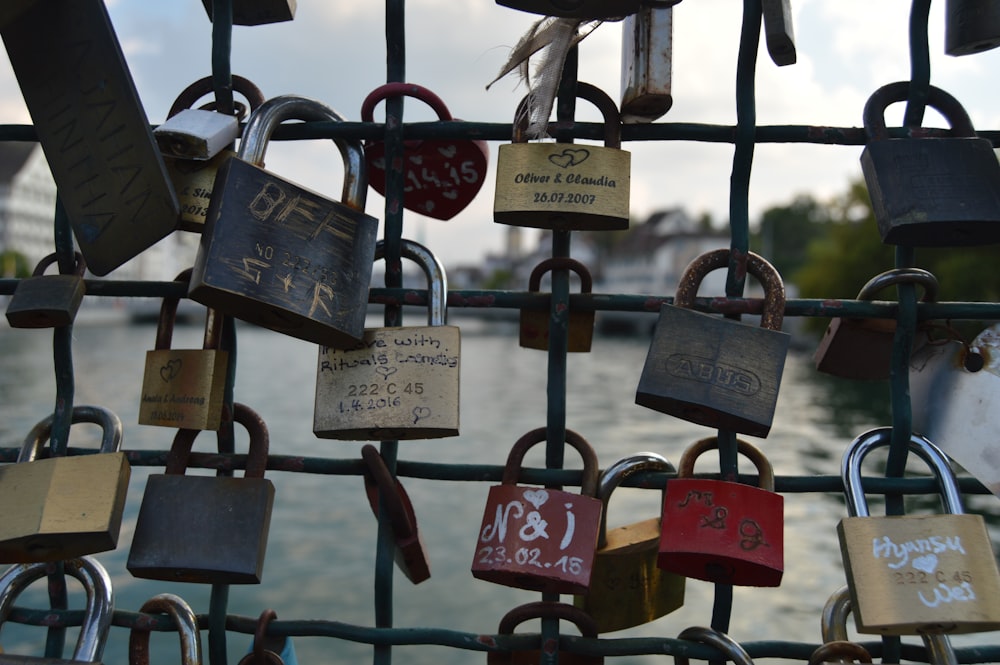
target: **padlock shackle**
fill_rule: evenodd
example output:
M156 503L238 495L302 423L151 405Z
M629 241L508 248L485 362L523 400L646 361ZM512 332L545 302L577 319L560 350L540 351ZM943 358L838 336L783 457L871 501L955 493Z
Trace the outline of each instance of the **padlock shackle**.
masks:
M852 611L852 605L849 586L844 585L834 592L828 599L823 608L821 616L821 635L824 642L848 641L847 618Z
M821 665L834 662L851 663L857 662L862 663L872 663L872 658L868 650L858 643L846 640L840 640L826 642L815 649L809 658L808 665Z
M428 248L412 240L401 239L400 251L402 256L415 262L420 266L428 280L428 326L442 326L446 324L447 318L447 293L448 287L446 270L443 264ZM385 259L385 240L379 240L376 244L374 258L376 260Z
M308 98L290 95L270 98L252 113L245 126L237 157L256 166L262 166L269 139L279 124L286 120L346 122L345 117L325 104ZM342 203L359 211L364 211L368 185L367 169L361 141L335 138L334 142L341 152L344 166L344 179L342 191Z
M114 597L111 579L104 567L95 559L86 556L63 561L64 573L78 579L87 594L83 620L71 660L93 662L101 660L110 630L114 608ZM17 596L32 583L48 575L49 564L45 562L15 564L8 569L0 577L0 627L7 619Z
M176 317L176 313L179 306L180 297L166 297L161 304L154 346L154 350L165 350L171 348L172 339ZM193 268L188 268L180 272L173 281L189 284Z
M71 424L84 423L90 423L99 425L103 432L100 448L100 453L109 453L118 452L123 442L123 425L121 419L113 412L105 408L96 406L81 405L74 407L71 416ZM51 414L34 426L25 439L16 463L25 463L34 461L38 456L45 443L49 440L56 414Z
M693 626L685 629L678 635L678 639L692 641L712 646L718 649L725 655L727 660L732 660L735 665L753 665L753 660L741 645L727 634L708 627ZM689 659L685 656L674 656L675 665L688 665Z
M578 451L583 460L583 476L581 484L581 495L595 497L597 489L599 469L596 453L590 445L582 436L571 430L565 429L565 441ZM517 483L520 468L527 450L536 444L547 440L547 427L541 427L530 431L516 441L509 454L503 472L501 484L508 484L512 485Z
M167 119L189 108L193 108L193 104L203 97L215 92L213 77L204 77L187 86L178 96L169 110L167 115ZM265 102L265 98L261 90L250 80L238 75L233 74L231 77L233 90L240 93L247 101L252 112ZM245 112L245 107L241 113L237 106L237 116L240 120ZM214 107L214 101L202 107Z
M570 604L554 601L534 601L516 607L507 612L502 618L498 627L498 634L505 635L513 634L515 628L525 621L538 618L554 618L570 622L577 626L583 637L594 638L598 637L598 628L596 622L587 612Z
M365 464L365 487L375 489L373 502L371 492L368 499L377 518L381 498L385 500L385 508L394 536L398 542L412 538L416 535L415 518L411 504L405 496L405 491L398 479L393 477L380 453L373 444L365 444L361 450L362 458Z
M758 487L770 492L774 492L774 477L773 468L770 462L761 450L744 440L736 438L737 451L753 463L758 473ZM679 461L677 478L691 478L694 474L694 468L697 457L710 450L718 449L719 445L717 437L708 437L698 441L684 451Z
M139 613L158 614L166 614L171 617L179 635L181 657L179 662L183 665L200 665L202 661L202 647L197 618L191 606L179 596L169 593L161 593L147 600L140 608ZM150 639L150 631L133 627L129 636L129 665L149 665L150 661L149 643Z
M602 501L601 519L598 535L598 550L607 546L607 520L608 502L613 491L627 478L637 473L648 471L665 472L676 472L675 468L664 456L651 452L639 452L616 461L600 474L596 498Z
M892 427L883 427L870 430L860 435L849 444L842 459L841 470L848 513L851 517L869 517L870 513L862 484L861 463L868 453L879 447L888 447L891 443ZM908 449L922 459L932 470L937 479L944 509L950 514L964 514L957 478L946 455L933 443L921 435L912 433L908 445Z
M621 149L621 139L622 125L620 112L612 98L599 88L586 82L578 82L576 88L576 97L590 101L600 112L604 119L604 146L616 149ZM512 143L526 143L528 139L526 133L530 119L528 111L528 103L531 97L530 93L522 98L516 110L512 139Z
M928 271L913 267L899 268L886 271L870 279L860 290L857 299L869 301L874 299L875 295L886 288L903 283L913 283L923 287L925 291L921 302L935 302L937 297L939 284L935 276Z
M584 264L574 259L567 257L552 257L541 262L533 269L529 277L529 291L538 292L540 288L542 276L547 272L558 269L570 270L576 273L581 280L581 293L592 293L592 276Z
M242 424L249 434L249 444L244 477L249 478L263 478L268 461L269 437L267 426L259 414L249 407L240 403L233 403L233 421ZM179 429L174 439L167 457L165 468L165 475L183 475L186 471L195 438L203 430Z
M777 331L781 330L786 299L784 284L778 271L764 258L753 252L748 252L745 256L745 271L754 276L762 286L765 294L761 322L761 327ZM679 307L692 308L699 287L707 273L729 266L730 251L727 247L705 253L694 259L685 269L679 282L673 304ZM736 270L740 272L740 265Z
M268 608L263 611L259 617L256 626L251 651L240 660L238 665L285 665L280 655L265 647L267 629L271 622L278 618L275 610Z
M413 97L428 104L437 115L441 121L449 121L453 120L449 110L441 98L427 88L417 84L401 82L391 82L378 87L367 95L362 104L360 114L362 122L372 122L374 109L378 103L390 97L403 96Z
M928 656L928 662L932 665L958 665L959 661L947 633L922 632L920 635Z
M32 272L32 277L37 277L42 276L47 268L58 260L59 254L54 252L47 255L41 259ZM85 274L86 266L86 261L80 252L74 252L75 267L72 275L83 278Z
M909 99L910 81L900 81L887 84L876 90L868 99L863 110L863 123L869 142L889 140L889 134L886 124L884 114L888 106ZM957 99L943 90L934 86L928 86L926 105L935 109L949 121L953 137L974 138L978 136L967 112Z

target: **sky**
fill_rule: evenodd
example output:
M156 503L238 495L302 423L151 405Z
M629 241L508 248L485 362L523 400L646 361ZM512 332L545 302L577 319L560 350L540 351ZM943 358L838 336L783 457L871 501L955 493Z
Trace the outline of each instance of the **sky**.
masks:
M792 0L798 62L781 68L769 59L762 37L757 66L757 124L797 124L859 127L865 99L881 85L909 77L907 0ZM294 21L233 29L232 72L252 79L267 97L291 93L320 100L351 120L360 120L360 107L367 94L386 81L385 6L375 0L299 0ZM509 122L526 89L513 75L486 89L523 33L538 17L484 0L409 0L406 4L406 81L426 86L442 98L455 118L488 122ZM210 74L211 25L200 0L107 0L107 6L149 121L160 124L177 94L191 82ZM672 109L657 122L735 124L735 74L742 8L739 0L686 0L674 7ZM732 145L674 141L624 143L632 155L630 210L634 219L642 220L657 210L681 206L693 215L707 213L720 222L728 219ZM849 180L860 177L860 146L760 144L756 147L750 194L751 224L769 207L789 203L796 194L807 193L824 200L844 191ZM408 212L404 216L404 236L424 243L447 265L477 263L485 254L502 252L507 227L492 221L494 177L499 142L490 142L490 172L474 203L448 222ZM960 99L977 129L1000 129L996 72L1000 70L1000 49L958 58L944 55L944 1L932 3L929 33L932 83ZM328 141L277 142L267 151L267 169L337 199L343 178L339 153ZM579 77L620 100L621 23L604 22L579 45ZM0 124L31 122L8 62L0 62ZM434 113L419 100L407 100L404 121L433 121ZM382 219L384 199L369 189L366 212ZM578 106L578 120L599 121L596 111L585 101ZM888 125L900 125L903 103L889 108ZM946 126L942 118L928 112L926 126ZM380 122L384 105L378 105L374 118ZM525 232L530 245L536 230Z

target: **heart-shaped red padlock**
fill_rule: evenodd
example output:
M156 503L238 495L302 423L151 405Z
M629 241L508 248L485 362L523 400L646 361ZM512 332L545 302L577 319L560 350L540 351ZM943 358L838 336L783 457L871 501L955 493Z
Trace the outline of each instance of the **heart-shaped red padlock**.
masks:
M461 139L404 140L403 206L407 209L440 220L451 219L468 206L478 193L485 180L489 151L485 141ZM431 91L419 85L407 83L388 83L372 91L363 102L361 110L361 121L372 122L374 106L384 99L399 95L415 97L427 103L443 121L453 120L443 101ZM366 141L365 152L368 169L369 184L380 194L385 195L386 170L384 141Z

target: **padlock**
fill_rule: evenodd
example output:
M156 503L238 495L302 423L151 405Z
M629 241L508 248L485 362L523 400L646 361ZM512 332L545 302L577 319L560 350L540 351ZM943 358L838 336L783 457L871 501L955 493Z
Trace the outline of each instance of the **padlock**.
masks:
M1000 7L994 2L979 0L945 0L945 51L947 55L960 56L978 53L1000 46Z
M911 355L909 370L909 389L913 430L930 439L995 495L1000 496L1000 470L995 461L1000 453L1000 425L995 417L1000 401L997 396L1000 392L1000 324L995 323L979 333L970 344L955 340L939 340L926 344Z
M790 0L762 0L762 14L767 48L769 55L774 63L779 66L784 66L793 64L797 61L797 57L791 11Z
M641 0L623 0L617 3L610 0L496 0L496 4L520 11L555 17L595 20L624 17L639 11L641 6Z
M166 614L173 620L179 636L180 646L180 664L185 665L202 665L202 644L196 615L190 605L179 596L169 593L160 593L147 600L138 612L148 614ZM138 628L134 625L129 636L129 665L150 665L150 631Z
M946 247L976 245L1000 242L1000 164L989 140L978 136L966 111L956 99L941 89L929 86L927 103L949 121L952 131L950 137L890 138L884 116L885 109L892 103L907 100L910 84L904 81L887 84L875 91L864 106L864 126L869 139L861 157L862 169L883 243L893 245Z
M94 406L77 406L72 409L71 423L97 423L103 430L100 454L66 456L37 459L50 436L55 417L50 416L36 424L26 438L16 464L0 466L0 563L56 561L116 549L131 471L125 452L120 452L123 436L122 424L118 416L106 409Z
M0 665L15 665L31 663L55 665L82 662L99 663L102 658L111 625L114 608L114 596L111 578L99 561L88 556L63 560L64 573L77 579L81 583L86 598L83 618L71 660L41 658L36 656L25 656L6 653L0 656ZM32 583L47 576L50 568L46 563L36 562L15 564L0 576L0 628L8 618L17 597Z
M75 252L75 269L73 274L44 275L45 269L57 261L57 253L52 253L43 258L34 269L32 276L21 280L18 284L8 304L6 315L9 325L16 328L45 328L62 327L72 325L85 294L84 276L86 269L85 261L79 252Z
M207 310L203 348L180 350L170 349L179 298L164 298L160 312L154 350L147 351L142 385L138 424L171 427L177 429L218 430L221 422L228 365L228 352L220 348L224 316L211 309ZM179 274L175 280L185 282L190 278L190 269Z
M660 569L656 564L661 530L659 516L608 530L607 525L608 502L614 489L630 476L644 471L673 472L675 468L663 456L650 452L642 452L621 459L608 467L600 476L597 494L603 505L601 523L588 594L574 596L574 605L585 611L594 619L600 634L648 623L683 606L686 578Z
M602 112L605 126L605 146L545 142L527 142L527 128L526 97L519 106L513 132L513 143L499 146L494 209L494 222L517 226L559 230L623 230L629 227L630 152L621 149L621 122L617 107L608 95L591 84L577 83L577 97L590 101Z
M166 167L178 196L180 207L179 229L200 233L203 229L216 176L221 165L237 154L230 147L236 137L228 138L230 129L226 128L221 132L207 132L196 125L193 137L182 117L194 113L199 118L211 118L212 123L223 123L238 130L239 123L248 108L241 103L235 103L236 117L214 112L215 103L211 102L194 110L193 103L214 91L212 77L205 77L191 84L181 92L168 112L167 121L154 131L164 155ZM232 79L233 90L244 96L251 112L264 102L263 93L250 80L233 74ZM183 135L173 132L161 137L173 122L182 122ZM192 144L205 146L193 151ZM172 137L178 137L177 146L173 145Z
M832 319L814 355L815 366L818 371L839 377L860 380L884 380L889 378L891 356L896 328L896 319L881 319L836 317ZM893 285L910 282L922 286L924 290L922 301L935 302L939 284L931 272L917 268L898 268L881 273L867 282L857 296L857 300L872 301L877 293ZM914 347L923 344L924 338L917 337L914 341Z
M363 212L367 187L366 169L360 141L335 139L344 159L344 203L333 201L278 177L260 167L269 137L282 120L341 121L341 115L319 102L291 95L269 99L249 117L240 145L239 157L228 160L220 169L214 187L190 285L188 297L207 306L265 328L318 344L343 346L359 342L363 334L378 221Z
M520 309L519 334L519 343L521 347L543 350L548 350L551 319L551 309L547 306L545 310L527 309ZM543 261L534 268L529 278L529 292L539 293L542 274L556 269L571 270L576 273L580 280L582 293L589 294L592 289L592 279L589 271L583 263L567 257L553 257ZM568 317L567 338L567 352L589 352L591 348L595 315L593 311L570 310Z
M861 633L896 635L926 633L966 633L1000 629L1000 580L992 546L981 515L963 514L961 496L954 473L945 454L926 438L912 433L907 448L931 467L939 485L946 514L905 515L870 517L862 483L861 464L865 456L876 447L889 447L893 429L886 427L869 430L855 439L846 449L842 463L842 473L849 516L838 523L838 532L857 630Z
M595 497L598 480L597 454L582 436L567 428L565 441L579 452L584 462L580 495L553 489L520 487L516 485L524 455L531 446L546 441L547 431L543 426L526 433L515 443L508 456L500 485L490 487L471 570L474 577L507 586L543 592L581 594L588 590L601 517L602 502Z
M745 257L746 271L755 276L762 286L765 294L760 329L692 310L699 284L710 271L728 266L730 249L719 249L701 255L688 265L679 282L673 304L662 306L634 400L638 404L697 424L763 437L769 434L790 339L781 329L785 303L785 291L780 275L769 262L751 251Z
M251 648L245 656L239 661L238 665L297 665L297 658L292 641L282 636L267 636L267 630L271 622L277 619L277 613L272 609L265 609L258 619Z
M430 571L425 549L417 524L415 512L408 495L398 479L393 477L378 450L372 444L365 444L361 451L366 468L364 476L366 494L374 514L378 517L381 502L380 497L385 499L386 512L389 518L395 541L394 559L396 563L412 583L417 584L430 578Z
M289 21L293 20L297 7L297 0L233 0L232 5L232 25L254 26ZM210 20L214 20L213 0L201 0Z
M659 2L654 6L641 6L637 13L627 16L622 22L621 115L623 124L652 122L666 113L672 107L672 36L673 2Z
M753 665L753 661L747 651L739 643L726 633L709 627L691 626L678 634L678 639L696 642L714 647L720 651L726 656L726 660L732 660L735 665ZM675 655L674 660L675 665L689 665L689 659L685 656Z
M401 254L419 264L428 279L428 326L365 329L362 341L344 347L320 346L318 364L313 430L316 437L349 440L394 440L439 438L459 435L460 357L460 328L446 325L447 278L443 264L425 247L413 241L402 239ZM379 240L375 253L376 259L384 257L384 242Z
M736 439L738 452L752 461L758 472L758 487L727 480L693 478L695 461L701 453L718 448L717 437L701 439L683 452L676 479L668 479L661 518L662 524L657 565L666 570L695 579L740 586L775 587L780 585L783 573L783 496L774 492L774 476L771 464L760 450L743 440Z
M451 219L467 207L475 198L485 181L489 157L489 149L486 141L467 139L408 139L403 141L403 192L402 201L404 208L440 220ZM411 83L394 82L379 86L364 99L361 109L361 121L372 122L374 109L378 102L393 96L411 96L428 104L438 115L440 121L453 121L452 116L443 101L427 88ZM386 183L385 143L381 140L366 141L365 147L369 184L381 195L385 195Z
M498 635L513 635L516 627L526 621L534 619L556 619L572 622L577 628L583 637L596 638L598 634L597 626L592 618L585 611L568 604L551 601L535 601L514 608L503 616L498 627ZM542 655L542 648L523 651L490 651L487 655L487 665L534 665L540 662ZM558 662L567 665L601 665L604 661L603 656L594 656L559 650L558 655ZM550 647L546 645L545 651L550 651Z
M179 582L234 584L255 584L260 582L267 542L274 491L271 481L263 477L267 465L269 440L266 425L258 415L246 405L235 403L233 419L246 428L250 438L245 477L241 478L184 474L198 430L178 430L169 453L164 473L149 476L137 519L127 568L134 577Z
M14 72L79 247L91 273L104 276L170 234L177 227L178 203L103 0L49 0L35 3L0 29Z

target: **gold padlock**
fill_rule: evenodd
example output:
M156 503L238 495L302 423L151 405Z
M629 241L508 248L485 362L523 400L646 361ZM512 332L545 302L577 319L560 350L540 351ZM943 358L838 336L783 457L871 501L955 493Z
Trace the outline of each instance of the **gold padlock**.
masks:
M519 343L521 347L545 350L549 349L550 318L550 310L520 309L520 320ZM569 313L567 336L567 352L589 352L591 348L595 315L593 311L575 310L571 309ZM553 257L538 264L533 270L529 278L529 291L537 293L540 289L541 277L546 272L557 269L568 269L573 271L580 277L582 293L590 293L592 289L592 279L590 273L582 263L567 257Z
M527 96L519 105L514 126L513 143L499 146L494 211L495 222L509 225L560 230L623 230L628 228L630 193L630 152L621 149L621 118L614 101L605 93L591 84L577 83L577 96L593 103L603 113L605 124L605 146L600 146L547 142L527 142Z

